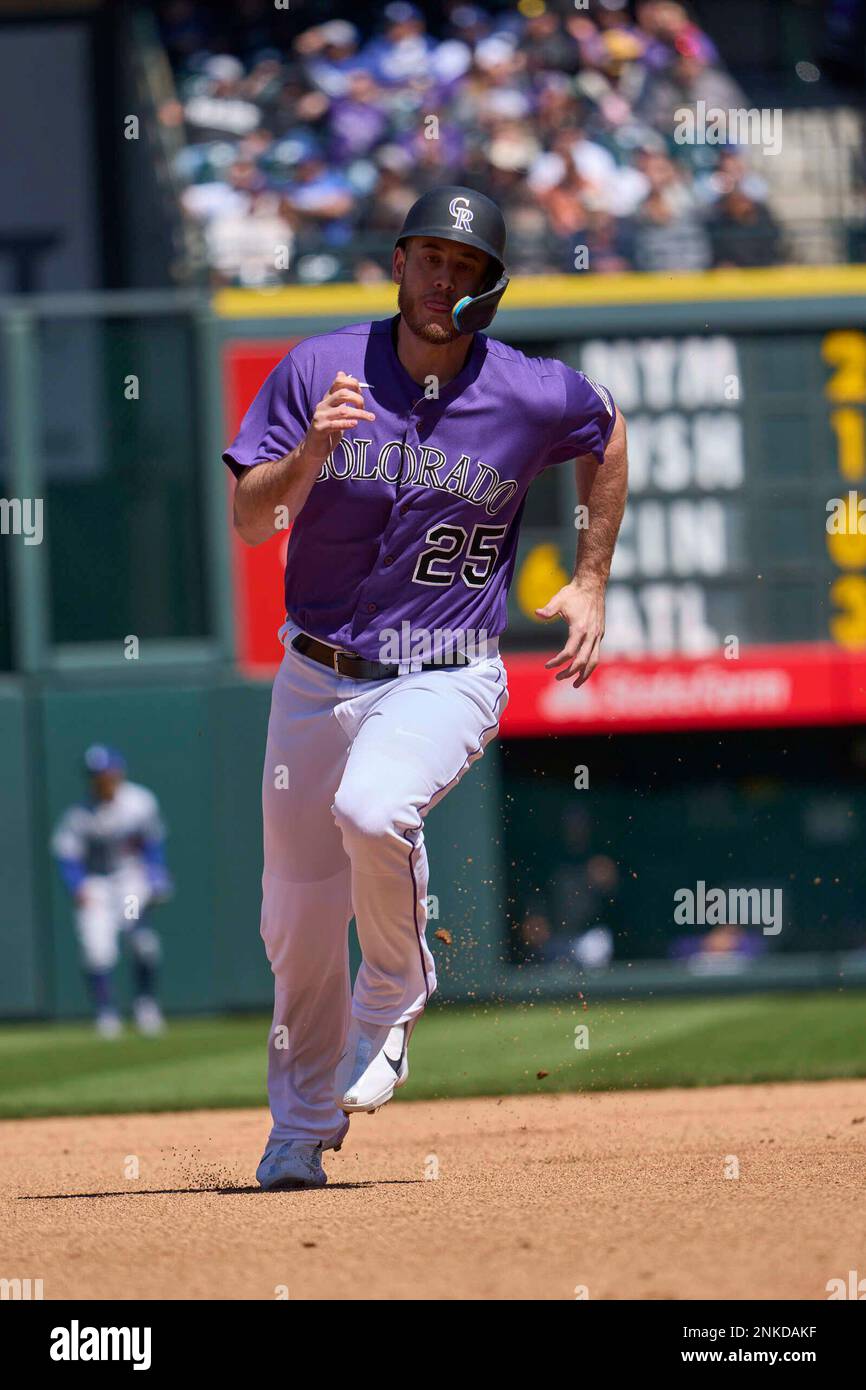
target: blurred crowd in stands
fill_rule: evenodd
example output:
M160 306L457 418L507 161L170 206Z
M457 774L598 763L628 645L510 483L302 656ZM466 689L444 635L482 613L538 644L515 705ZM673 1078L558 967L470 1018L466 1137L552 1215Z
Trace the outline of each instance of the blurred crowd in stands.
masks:
M673 139L675 111L700 101L724 109L749 107L749 101L723 67L711 38L696 26L684 5L667 0L594 0L591 12L564 0L508 7L445 2L442 22L430 26L421 9L405 0L345 11L356 18L331 18L303 29L281 47L273 42L273 4L268 25L255 23L264 7L241 0L229 37L208 6L177 1L160 7L161 36L174 68L178 101L164 104L160 120L182 139L175 159L186 214L201 227L216 283L248 285L390 280L391 246L407 209L430 186L451 182L469 185L497 199L508 221L510 274L692 270L720 266L766 266L784 258L784 238L766 203L766 187L752 149L708 143L679 144Z

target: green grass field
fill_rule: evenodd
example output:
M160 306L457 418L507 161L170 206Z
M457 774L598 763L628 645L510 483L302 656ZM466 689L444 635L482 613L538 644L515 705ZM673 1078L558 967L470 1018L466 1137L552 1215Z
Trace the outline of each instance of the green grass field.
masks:
M719 1084L723 1083L866 1076L866 994L842 993L775 995L621 1003L606 1001L587 1008L570 1004L431 1008L412 1041L412 1073L405 1099ZM0 1029L0 1117L13 1117L265 1105L266 1017L172 1019L166 1036L146 1040L131 1033L114 1043L98 1039L87 1025L8 1025ZM586 1025L588 1047L577 1048L575 1030Z

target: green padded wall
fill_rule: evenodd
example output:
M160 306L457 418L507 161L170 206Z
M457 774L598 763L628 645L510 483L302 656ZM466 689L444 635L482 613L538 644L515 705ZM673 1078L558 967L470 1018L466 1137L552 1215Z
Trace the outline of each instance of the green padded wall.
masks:
M0 1017L26 1016L44 1011L48 1004L47 945L37 903L38 881L32 843L33 810L39 794L33 742L28 736L29 711L22 681L0 680L0 833L3 849L0 862Z
M39 756L45 803L35 834L36 869L46 883L47 931L47 1003L57 1016L83 1016L89 1007L79 967L71 906L47 851L50 830L66 805L82 796L81 754L91 741L116 744L127 757L130 777L157 792L169 828L168 861L176 881L175 897L156 911L152 920L162 935L165 957L161 995L168 1011L268 1008L271 995L270 972L259 935L261 856L260 780L270 697L268 684L202 678L181 685L146 684L46 689L38 696ZM438 917L430 921L429 936L440 965L441 997L482 990L485 973L501 951L503 870L501 860L498 755L495 744L426 820L431 870L430 893L438 899ZM120 999L128 999L128 969L122 966L118 978ZM436 928L448 929L451 945L433 938ZM356 969L359 955L352 930L352 964ZM7 737L15 738L11 721L2 720Z

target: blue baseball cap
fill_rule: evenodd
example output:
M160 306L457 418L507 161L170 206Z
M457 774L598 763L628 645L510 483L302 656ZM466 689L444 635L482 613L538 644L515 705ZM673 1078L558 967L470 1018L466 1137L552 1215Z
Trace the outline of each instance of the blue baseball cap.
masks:
M126 763L119 751L106 745L94 744L87 749L84 755L84 768L90 775L111 771L126 772Z
M404 23L413 20L420 20L424 18L422 11L415 5L405 0L394 0L386 6L383 13L383 18L386 25L394 25Z
M450 24L456 29L467 29L482 26L490 28L491 16L474 4L460 4L450 14Z

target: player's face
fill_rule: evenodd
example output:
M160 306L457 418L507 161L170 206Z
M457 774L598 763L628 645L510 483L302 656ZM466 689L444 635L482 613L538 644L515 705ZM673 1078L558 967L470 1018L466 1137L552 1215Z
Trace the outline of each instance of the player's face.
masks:
M399 280L398 307L407 325L417 336L434 345L444 345L461 337L451 320L451 309L459 299L479 292L486 276L489 257L484 253L467 246L441 238L412 237L406 243L406 254L398 247L395 253L394 276Z
M118 787L123 779L121 771L113 769L93 774L91 778L91 785L95 799L99 801L108 801L112 799Z

